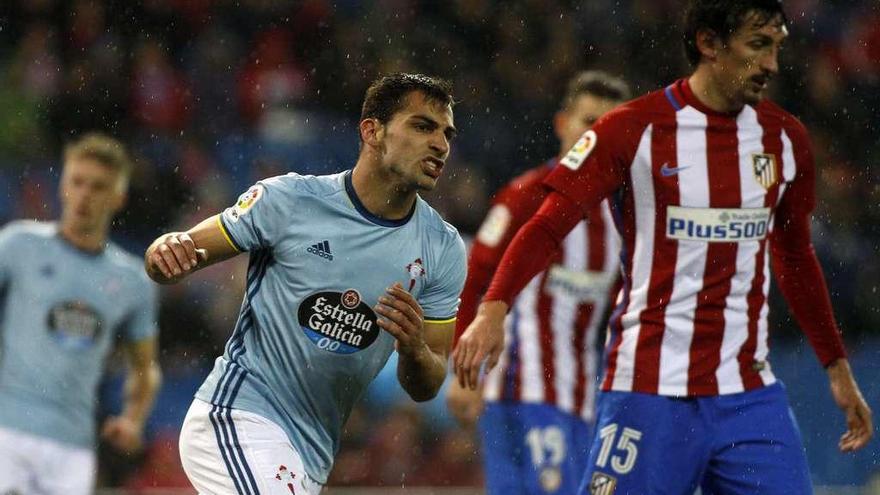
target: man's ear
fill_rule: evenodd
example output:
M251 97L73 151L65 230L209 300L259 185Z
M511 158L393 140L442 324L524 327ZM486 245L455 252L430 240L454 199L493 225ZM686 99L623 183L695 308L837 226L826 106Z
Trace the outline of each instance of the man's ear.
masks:
M361 138L364 144L371 147L378 147L383 139L385 130L384 126L375 118L368 118L361 121L359 125L359 130Z
M563 110L558 110L554 116L553 121L553 126L554 132L558 140L562 142L563 138L563 134L565 129L568 124L570 117L569 111Z
M708 29L703 29L696 32L696 46L702 57L710 61L715 61L717 58L718 52L722 47L722 41L715 31Z

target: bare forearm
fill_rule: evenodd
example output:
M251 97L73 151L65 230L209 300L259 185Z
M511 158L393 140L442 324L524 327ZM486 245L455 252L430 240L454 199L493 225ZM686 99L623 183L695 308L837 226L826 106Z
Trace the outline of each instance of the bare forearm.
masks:
M143 370L131 370L127 377L125 387L125 398L122 415L127 417L138 424L143 425L148 417L162 381L160 368L156 363L152 363Z
M446 375L446 358L432 351L426 345L421 351L412 353L403 353L399 354L397 370L398 379L404 389L414 401L421 402L434 398L442 385Z
M236 255L238 251L227 236L218 214L204 220L186 232L173 232L162 235L153 242L145 253L145 269L150 278L161 284L172 284L186 277L193 272Z

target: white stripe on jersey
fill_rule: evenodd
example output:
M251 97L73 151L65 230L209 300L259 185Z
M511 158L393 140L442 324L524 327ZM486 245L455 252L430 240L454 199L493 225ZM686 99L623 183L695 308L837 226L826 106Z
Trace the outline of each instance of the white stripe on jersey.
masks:
M655 202L651 164L651 150L653 126L648 125L642 134L630 172L632 181L636 232L635 236L634 251L630 257L634 261L631 270L631 284L629 304L621 318L622 333L617 356L612 386L613 390L631 390L633 381L635 353L641 328L639 323L640 313L647 305L653 259L655 224Z
M792 181L796 174L796 164L793 152L793 146L790 139L784 130L781 133L781 138L783 145L782 157L783 167L783 178L784 182L780 184L777 201L777 205L781 201L788 182Z
M518 323L515 329L519 339L519 374L521 382L521 402L544 402L544 372L541 359L540 322L538 312L536 311L541 282L544 272L533 278L517 299L516 303L518 315Z
M506 317L504 326L505 340L505 352L501 353L499 361L495 367L487 373L484 383L483 398L488 401L496 401L500 400L504 385L504 376L510 364L510 348L512 341L512 322L515 308Z
M694 333L694 320L697 304L697 297L702 287L708 247L707 243L679 241L677 248L674 284L664 316L664 325L669 331L664 332L661 348L658 392L662 395L686 395L688 390L688 375L691 343ZM677 130L676 135L676 164L681 170L678 174L680 205L684 207L706 208L710 206L706 139L707 117L690 106L676 113Z
M577 375L577 358L574 346L573 332L578 314L579 301L569 297L554 296L552 300L550 320L553 329L554 377L557 405L559 409L570 413L574 412L574 391ZM562 265L569 269L584 272L588 271L588 250L590 249L586 222L579 222L563 241L563 256ZM592 356L583 356L591 361L596 359Z
M759 373L765 385L770 385L775 383L776 379L767 360L769 352L768 341L768 318L769 308L768 297L765 298L760 314L760 318L758 322L758 338L754 361L767 363ZM765 256L764 271L765 278L762 290L765 295L769 294L770 278L770 256Z

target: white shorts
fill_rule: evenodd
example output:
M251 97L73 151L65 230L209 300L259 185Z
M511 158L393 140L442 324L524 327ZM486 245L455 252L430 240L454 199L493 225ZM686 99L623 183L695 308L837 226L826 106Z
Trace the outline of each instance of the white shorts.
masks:
M0 427L0 494L9 493L59 495L87 495L93 492L96 475L96 457L92 449L68 445L55 440L15 430Z
M307 475L300 456L291 444L285 432L275 423L254 413L212 405L195 398L186 416L181 430L179 448L183 467L190 481L200 494L207 495L319 495L322 485Z

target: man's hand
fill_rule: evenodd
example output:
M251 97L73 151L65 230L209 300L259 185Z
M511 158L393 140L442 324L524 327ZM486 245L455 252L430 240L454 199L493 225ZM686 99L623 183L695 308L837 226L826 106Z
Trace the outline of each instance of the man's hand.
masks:
M134 453L140 450L143 445L143 425L123 415L109 418L105 420L100 436L114 448L121 452L128 454Z
M145 257L145 265L148 275L156 282L165 284L177 282L197 269L200 263L208 261L208 252L204 249L197 249L190 235L186 233L179 232L177 233L170 233L160 237L148 248Z
M423 352L430 352L424 337L424 324L422 308L413 296L402 287L400 283L396 283L388 288L385 295L379 297L379 303L374 308L377 313L382 316L377 322L380 327L396 338L396 348L398 353L413 356Z
M838 447L843 452L852 452L862 448L869 442L873 434L872 412L865 401L853 376L848 361L844 359L839 359L827 367L832 394L838 406L845 414L847 423L847 431L841 436Z
M483 409L484 404L479 390L476 391L461 387L457 380L453 380L447 390L446 400L448 409L463 428L470 428L474 427Z
M421 307L413 296L402 287L400 283L390 286L374 308L379 315L378 325L397 339L395 344L398 354L397 376L401 385L413 400L420 402L432 399L436 396L446 376L446 369L448 350L451 344L454 323L425 323Z
M497 363L504 346L504 333L503 324L508 308L507 304L501 301L488 301L480 304L476 317L461 336L452 354L455 372L461 386L476 390L478 383L479 373L484 360L486 360L487 371L492 369Z

